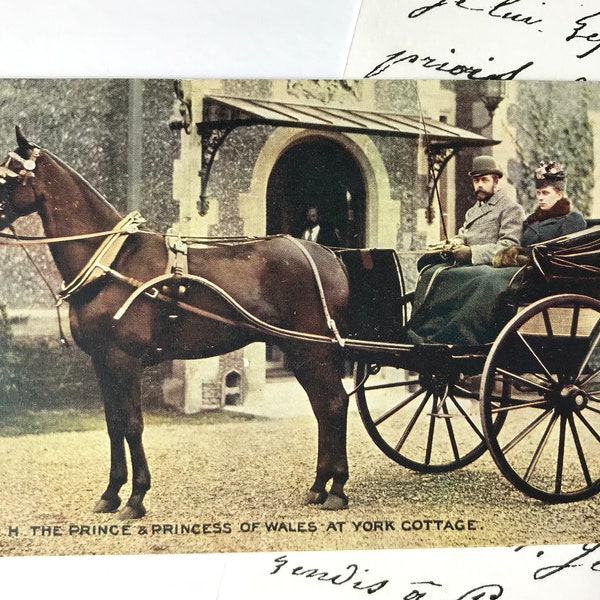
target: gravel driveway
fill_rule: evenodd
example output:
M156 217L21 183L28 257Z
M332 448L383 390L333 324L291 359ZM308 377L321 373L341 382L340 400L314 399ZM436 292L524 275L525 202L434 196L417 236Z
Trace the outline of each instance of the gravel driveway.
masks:
M316 455L316 423L300 390L282 381L268 395L287 409L255 405L252 412L271 415L250 420L235 419L218 425L178 424L153 425L146 427L145 442L154 485L146 497L147 516L136 522L119 522L115 515L95 515L91 509L107 483L109 462L108 437L104 431L48 434L0 439L0 461L3 473L0 494L0 555L130 554L253 551L363 549L573 543L597 540L598 498L570 505L548 506L526 497L511 487L487 455L464 469L449 474L418 475L389 461L371 442L355 409L350 411L348 452L351 472L347 489L351 504L347 511L331 513L302 505L302 498L313 478Z

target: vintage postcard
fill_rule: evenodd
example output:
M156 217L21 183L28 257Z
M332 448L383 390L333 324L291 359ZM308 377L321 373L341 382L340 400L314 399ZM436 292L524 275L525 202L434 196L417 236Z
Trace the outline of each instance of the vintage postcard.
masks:
M1 244L0 453L4 484L0 491L0 552L1 556L218 553L582 544L596 539L600 475L598 243L596 150L600 85L580 82L361 80L48 80L0 80L3 156L0 191Z

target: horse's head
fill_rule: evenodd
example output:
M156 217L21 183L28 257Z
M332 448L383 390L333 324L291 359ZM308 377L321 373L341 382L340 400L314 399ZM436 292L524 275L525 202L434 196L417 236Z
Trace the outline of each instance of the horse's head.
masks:
M39 147L29 142L22 133L17 125L16 132L18 147L14 152L10 152L0 166L0 229L7 227L18 218L29 214L37 210L37 196L33 182L35 175L36 161L41 153Z

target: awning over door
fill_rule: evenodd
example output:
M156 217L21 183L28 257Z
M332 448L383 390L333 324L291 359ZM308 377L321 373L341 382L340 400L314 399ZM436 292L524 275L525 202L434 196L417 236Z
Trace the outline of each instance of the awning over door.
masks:
M204 100L203 122L197 124L199 133L222 128L266 124L275 126L383 135L411 138L427 135L431 145L438 147L478 147L494 145L499 142L436 120L387 112L376 112L333 107L218 96L207 96Z
M423 137L429 156L433 175L430 192L431 198L438 179L450 158L463 147L483 147L495 145L500 142L437 120L393 113L358 110L347 108L338 108L326 105L314 105L222 96L204 96L203 120L195 125L202 140L202 159L201 172L202 182L201 205L204 201L208 178L215 154L229 133L239 126L266 125L348 133L391 136L417 139Z

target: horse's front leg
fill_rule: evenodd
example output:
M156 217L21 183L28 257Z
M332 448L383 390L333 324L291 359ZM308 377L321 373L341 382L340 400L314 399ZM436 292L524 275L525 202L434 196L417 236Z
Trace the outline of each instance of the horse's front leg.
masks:
M132 494L119 515L121 519L141 518L146 512L143 502L144 497L150 486L150 474L142 443L143 421L141 406L141 362L116 348L111 348L93 357L93 362L98 378L104 403L107 427L110 440L111 460L109 484L95 507L95 512L114 512L120 506L121 500L119 494L120 489L127 480L127 466L125 450L125 439L129 446L132 464Z
M347 423L348 397L342 384L340 375L330 351L326 350L320 351L306 346L305 362L301 356L294 359L294 373L307 393L318 424L318 452L316 478L305 499L305 504L321 504L324 509L335 510L348 508L348 499L343 489L349 475L347 456ZM330 480L333 480L329 491L325 488ZM321 359L315 362L317 356Z

